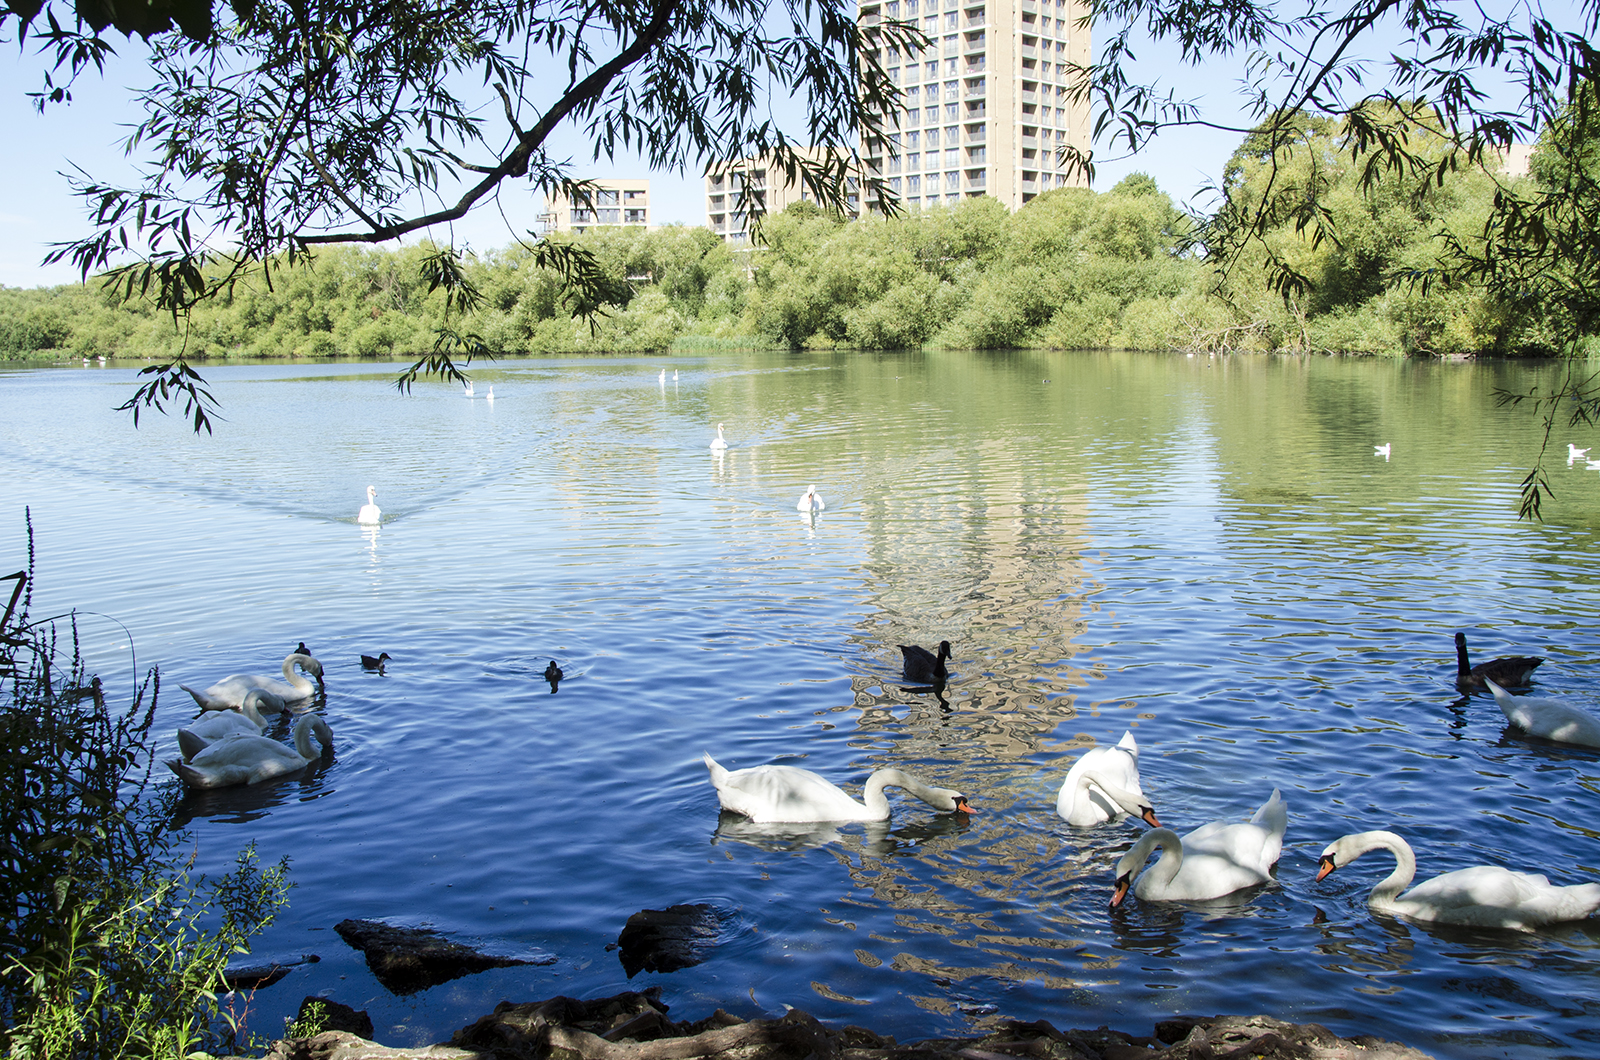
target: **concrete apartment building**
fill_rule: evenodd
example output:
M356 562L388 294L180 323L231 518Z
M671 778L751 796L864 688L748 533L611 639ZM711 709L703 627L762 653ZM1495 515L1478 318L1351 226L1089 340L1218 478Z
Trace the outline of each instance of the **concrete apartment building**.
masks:
M649 209L649 179L598 179L591 182L596 186L591 203L574 202L557 191L548 195L544 211L537 218L542 232L571 232L580 234L592 226L636 226L648 228L651 224Z
M811 195L801 185L789 183L782 170L773 166L767 158L741 158L708 171L704 179L707 226L729 244L744 245L749 243L752 221L764 214L781 212L794 201L810 201ZM860 215L859 195L850 194L846 214L853 220ZM813 157L820 157L820 152L807 152Z
M1090 31L1076 23L1087 12L1081 0L862 0L859 17L864 27L891 20L916 23L931 40L927 48L902 54L900 49L886 48L881 59L902 92L900 108L889 126L898 130L882 155L866 160L908 207L954 204L964 197L990 195L1015 210L1045 190L1086 183L1061 163L1059 152L1070 144L1085 152L1089 148L1090 116L1087 102L1074 105L1068 98L1071 66L1090 62Z

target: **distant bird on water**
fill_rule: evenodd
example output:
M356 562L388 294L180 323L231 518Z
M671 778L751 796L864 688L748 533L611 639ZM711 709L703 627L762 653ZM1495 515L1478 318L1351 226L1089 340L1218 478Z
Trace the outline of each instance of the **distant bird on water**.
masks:
M360 656L362 666L365 670L383 672L385 662L392 658L387 652L382 652L376 657L364 654Z
M717 436L711 440L709 447L711 450L718 451L726 450L728 446L723 434L723 424L719 423L717 426Z
M908 680L941 685L949 679L945 660L951 657L951 648L948 641L940 641L937 655L929 650L917 645L898 645L903 657L903 673Z
M1580 448L1569 442L1568 447L1569 452L1568 459L1569 466L1578 460L1587 458L1590 448Z
M1391 455L1392 443L1385 443L1380 445L1374 445L1375 455L1382 455L1387 461Z
M367 503L360 508L357 519L359 524L378 524L381 520L381 511L375 503L375 488L369 484L367 488Z
M492 384L485 395L486 401L493 403L494 399L494 394Z
M464 383L463 396L470 398L475 397L473 383L469 380Z
M543 677L549 682L552 694L556 693L559 683L564 676L563 672L553 658L543 672Z
M817 494L815 485L811 485L805 494L800 497L796 506L797 510L804 512L819 511L824 510L825 506L822 498Z
M1458 666L1455 684L1459 690L1465 692L1487 690L1489 680L1505 688L1518 688L1528 686L1533 671L1543 663L1542 657L1504 657L1491 660L1471 666L1464 632L1455 633Z

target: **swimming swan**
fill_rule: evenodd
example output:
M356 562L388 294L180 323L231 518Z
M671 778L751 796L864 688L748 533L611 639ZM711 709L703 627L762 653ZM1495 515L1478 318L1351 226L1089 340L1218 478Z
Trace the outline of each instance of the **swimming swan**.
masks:
M1543 697L1513 696L1493 681L1487 681L1488 687L1506 718L1513 725L1533 735L1560 742L1587 747L1600 748L1600 719L1562 701Z
M1277 788L1248 823L1210 822L1180 838L1170 829L1156 828L1146 832L1118 862L1111 906L1119 905L1131 887L1142 901L1204 901L1270 881L1270 868L1279 860L1288 812ZM1148 854L1159 846L1163 852L1153 869L1141 875Z
M1393 872L1371 889L1367 905L1377 912L1451 924L1530 931L1542 925L1586 918L1600 908L1600 883L1565 886L1551 885L1544 875L1518 872L1497 866L1480 865L1449 872L1425 881L1401 895L1416 873L1416 863L1412 849L1402 837L1390 831L1377 830L1343 836L1326 847L1320 857L1317 881L1368 851L1384 849L1393 853L1398 864Z
M375 488L369 484L367 488L367 503L360 508L357 519L359 524L378 524L381 520L381 511L374 501L375 493Z
M822 498L816 492L816 487L811 484L805 494L800 497L796 505L796 509L803 512L820 511L826 509Z
M949 641L940 641L938 655L918 645L897 645L903 656L903 674L906 679L920 682L942 684L948 680L948 672L944 661L952 656Z
M723 809L748 816L754 823L807 823L831 821L878 821L890 818L890 805L883 791L886 786L899 786L938 810L973 813L964 794L958 791L930 786L914 776L892 768L877 769L868 779L860 802L815 772L791 766L765 765L728 772L706 753L703 758Z
M1574 443L1569 443L1568 448L1569 452L1568 459L1569 466L1579 459L1586 459L1591 448L1578 448Z
M237 735L223 739L203 749L189 762L176 761L167 763L188 786L195 788L214 788L251 785L299 771L332 749L333 740L331 730L321 717L307 713L296 725L294 731L295 745L292 749L267 736ZM311 743L313 732L322 746L321 753Z
M1491 660L1472 666L1468 654L1465 635L1459 631L1454 635L1458 662L1456 684L1460 691L1467 692L1486 689L1486 680L1490 679L1504 687L1524 687L1530 682L1532 673L1544 660L1540 657L1504 657Z
M202 709L223 710L242 706L251 689L263 689L287 704L311 698L316 693L316 685L296 671L297 665L319 679L323 676L321 664L313 657L295 653L286 657L282 665L283 681L263 675L237 674L226 677L203 691L198 691L186 685L179 686L191 695Z
M723 424L719 423L717 426L717 435L710 443L709 448L713 450L724 450L728 448L728 444L725 439L723 433Z
M177 740L184 760L190 760L208 745L232 735L259 735L265 730L267 723L258 710L258 704L276 713L282 713L284 709L283 700L258 687L248 693L240 710L207 711L200 718L177 730Z
M1383 456L1387 460L1391 456L1392 448L1392 443L1385 443L1381 445L1374 445L1375 455Z
M1096 747L1088 750L1073 764L1060 788L1056 808L1058 814L1074 827L1088 827L1119 820L1128 815L1142 818L1153 827L1161 826L1148 800L1142 792L1138 770L1138 748L1130 730L1114 748Z

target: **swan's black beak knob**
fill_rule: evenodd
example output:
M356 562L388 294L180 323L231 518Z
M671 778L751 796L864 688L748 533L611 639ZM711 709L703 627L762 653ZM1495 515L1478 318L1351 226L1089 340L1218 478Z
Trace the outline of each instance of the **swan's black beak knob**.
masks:
M1334 871L1336 867L1333 854L1324 854L1319 860L1319 868L1315 880L1319 882Z

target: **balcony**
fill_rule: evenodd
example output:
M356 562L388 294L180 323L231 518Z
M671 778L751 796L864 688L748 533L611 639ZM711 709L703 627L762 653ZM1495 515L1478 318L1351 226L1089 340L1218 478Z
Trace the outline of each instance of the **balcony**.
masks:
M966 174L966 187L969 189L980 189L986 187L986 170L980 169L968 170Z
M976 126L968 126L964 142L968 144L986 144L986 125L978 125Z

